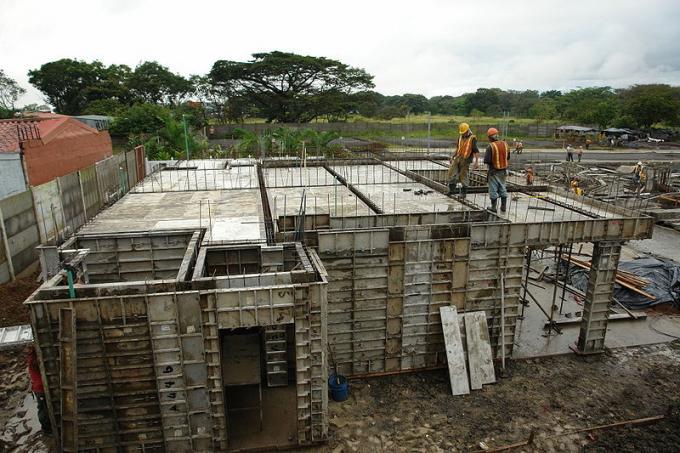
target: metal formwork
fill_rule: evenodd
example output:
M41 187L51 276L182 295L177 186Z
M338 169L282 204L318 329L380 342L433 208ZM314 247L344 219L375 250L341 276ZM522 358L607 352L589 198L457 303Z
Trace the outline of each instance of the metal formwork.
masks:
M221 379L220 330L254 326L260 327L293 325L295 334L295 383L297 398L297 442L301 445L322 441L327 437L326 290L325 271L313 252L307 252L299 244L265 248L260 257L260 266L275 266L279 271L257 274L210 277L197 276L193 281L165 280L111 284L89 284L76 287L76 298L71 299L62 274L56 276L37 291L27 302L31 311L36 343L45 378L48 406L64 451L109 451L130 450L184 452L225 450L229 444L224 394ZM196 266L205 266L205 261L197 260Z

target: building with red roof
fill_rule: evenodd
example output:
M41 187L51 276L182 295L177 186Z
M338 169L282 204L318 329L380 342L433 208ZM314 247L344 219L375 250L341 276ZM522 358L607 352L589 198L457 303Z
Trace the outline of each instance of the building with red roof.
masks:
M38 113L31 117L5 120L0 120L0 154L15 154L22 159L26 182L31 186L36 186L89 166L112 155L112 141L107 131L93 128L69 116L47 113Z

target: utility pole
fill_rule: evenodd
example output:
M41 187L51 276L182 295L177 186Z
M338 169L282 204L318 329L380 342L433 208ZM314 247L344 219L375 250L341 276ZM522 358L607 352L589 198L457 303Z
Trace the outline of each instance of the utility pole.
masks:
M183 113L182 117L184 136L185 142L186 158L188 162L190 160L190 156L188 139L187 128L186 119L186 115L184 114Z
M427 144L428 156L430 152L431 130L431 112L427 111L429 112L425 112L428 116L428 139Z

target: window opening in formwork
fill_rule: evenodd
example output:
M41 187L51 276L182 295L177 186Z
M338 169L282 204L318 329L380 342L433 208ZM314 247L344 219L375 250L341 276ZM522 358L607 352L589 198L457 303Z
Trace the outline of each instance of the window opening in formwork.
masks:
M220 330L222 376L225 398L225 412L229 433L229 450L258 449L297 445L297 433L294 331L293 324Z

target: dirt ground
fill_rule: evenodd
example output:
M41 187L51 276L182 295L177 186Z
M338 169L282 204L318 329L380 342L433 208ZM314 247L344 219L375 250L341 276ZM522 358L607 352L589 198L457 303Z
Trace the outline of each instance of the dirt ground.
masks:
M36 404L30 391L30 381L28 376L26 359L28 350L24 347L16 347L11 349L0 351L0 453L47 452L51 439L42 435L37 417L37 411Z
M481 451L527 440L534 429L534 444L514 450L529 452L572 451L604 452L641 451L676 451L680 442L680 432L677 428L680 421L680 340L667 344L617 350L600 356L581 357L572 355L509 362L507 377L465 396L451 396L446 371L436 371L351 381L351 397L344 403L329 402L330 422L329 444L314 449L319 452L369 452L392 451L425 452L448 451ZM624 427L579 434L568 434L573 430L668 413L670 407L670 415L662 421L643 426Z
M37 280L38 274L36 273L18 278L13 282L0 285L0 327L12 326L30 323L29 312L22 303L37 289L40 284Z
M676 452L680 443L680 372L680 341L666 344L617 350L600 356L582 357L571 355L508 362L507 377L465 396L451 396L446 372L441 370L351 381L350 399L343 403L329 402L330 428L328 445L297 450L304 453L484 451L527 440L531 431L535 433L533 444L512 450L527 452ZM40 435L25 366L25 355L22 348L0 352L0 452L48 452L51 440ZM574 430L656 415L666 415L663 420L650 424L615 428L585 433L569 434Z

